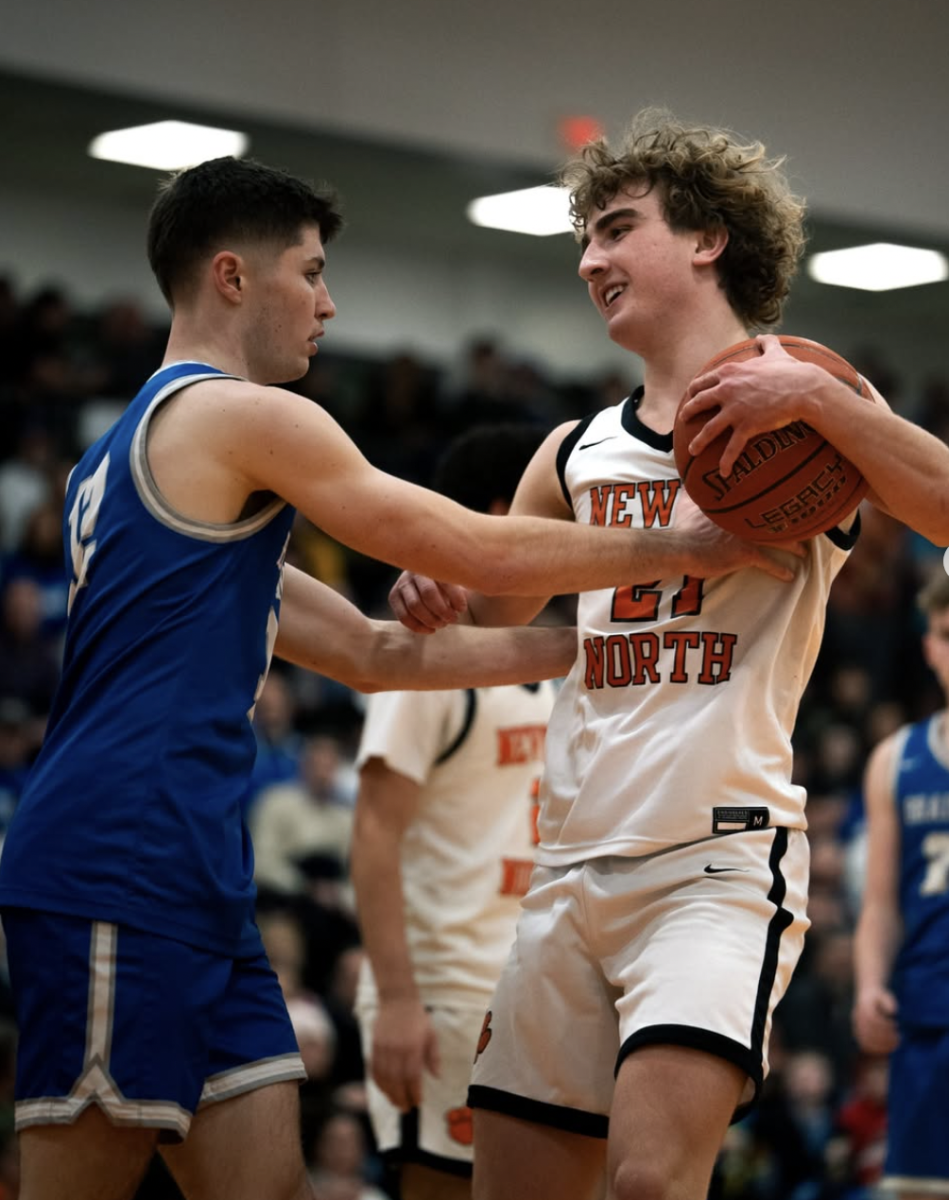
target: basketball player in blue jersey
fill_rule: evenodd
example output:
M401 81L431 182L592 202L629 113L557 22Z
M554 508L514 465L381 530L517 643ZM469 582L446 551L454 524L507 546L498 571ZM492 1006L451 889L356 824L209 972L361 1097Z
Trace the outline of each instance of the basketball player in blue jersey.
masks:
M772 1014L800 957L805 929L808 862L804 792L792 779L791 735L801 695L818 653L829 589L859 531L859 516L811 540L791 586L742 569L713 581L658 575L646 585L584 593L578 603L580 653L556 701L548 728L536 864L511 953L490 1004L468 1095L474 1112L474 1195L477 1200L593 1200L605 1168L611 1200L703 1200L729 1122L753 1102L765 1076ZM670 436L681 399L700 368L721 350L778 322L803 246L803 203L791 193L778 160L729 131L684 125L665 112L640 112L622 149L594 141L565 169L581 251L579 272L612 340L642 358L644 385L623 403L553 431L525 471L510 512L588 524L624 524L650 533L678 525L682 493ZM822 369L789 358L775 338L764 337L761 356L692 382L688 412L720 408L692 443L693 454L728 427L733 430L720 468L727 473L747 436L804 419L842 449L868 478L874 501L939 544L949 543L949 446L893 414L879 396L870 404ZM403 575L391 595L395 611L415 630L433 630L465 610L481 626L529 621L547 598L487 597Z
M864 786L868 841L864 890L855 941L855 1031L864 1051L890 1056L887 1156L882 1187L904 1200L949 1195L949 918L949 714L943 709L928 718L900 729L877 746L867 764ZM923 652L945 696L949 699L949 578L940 572L920 593L919 602L928 624L923 639Z
M176 176L155 201L148 230L149 260L173 314L165 361L111 430L87 451L70 476L64 512L67 561L72 577L62 678L43 747L5 841L0 893L20 1035L17 1088L23 1200L121 1200L132 1195L157 1144L188 1200L289 1200L309 1194L299 1145L296 1082L304 1074L283 1002L254 925L253 856L241 814L255 751L251 719L272 652L360 689L493 685L560 675L575 655L575 637L556 629L487 634L463 629L446 644L424 644L396 624L371 622L330 589L283 564L295 507L331 536L368 555L492 592L566 592L679 570L712 573L750 563L783 582L794 576L789 566L718 532L696 511L689 529L657 539L622 530L587 530L539 520L497 521L373 469L323 409L273 385L302 377L335 310L324 280L325 247L341 224L333 200L290 176L252 162L219 158Z

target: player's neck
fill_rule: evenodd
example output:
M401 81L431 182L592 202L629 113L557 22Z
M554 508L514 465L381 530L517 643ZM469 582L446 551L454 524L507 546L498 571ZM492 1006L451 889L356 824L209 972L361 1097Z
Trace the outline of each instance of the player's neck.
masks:
M185 316L176 314L173 320L164 358L163 365L181 361L206 363L228 374L249 378L248 361L240 346L234 344L234 340L225 333L218 331L210 331L198 326Z
M687 386L698 371L721 350L747 338L748 333L729 307L716 318L692 323L678 336L667 337L642 353L644 365L644 393L639 412L640 418L659 432L671 431L677 409Z

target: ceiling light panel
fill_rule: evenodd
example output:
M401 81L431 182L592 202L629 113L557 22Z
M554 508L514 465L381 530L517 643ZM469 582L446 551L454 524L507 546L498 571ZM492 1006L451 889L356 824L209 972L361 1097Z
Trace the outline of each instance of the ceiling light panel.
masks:
M908 247L889 243L876 243L815 254L807 260L807 271L810 276L821 283L872 291L883 291L943 281L949 278L949 262L945 255L933 250Z
M229 155L240 156L246 152L248 145L247 135L240 132L173 120L168 120L140 126L108 131L97 136L89 145L88 152L91 157L162 170L175 170L192 166L210 159Z
M467 217L474 225L536 236L548 236L572 231L569 212L569 191L564 188L546 185L481 197L470 202L466 210Z

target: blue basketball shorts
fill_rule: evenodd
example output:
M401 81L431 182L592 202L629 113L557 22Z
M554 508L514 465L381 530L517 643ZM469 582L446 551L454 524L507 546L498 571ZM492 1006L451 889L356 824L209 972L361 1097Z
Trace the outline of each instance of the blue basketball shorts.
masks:
M947 1135L947 1115L949 1111L949 1029L901 1028L901 1041L890 1060L887 1145L884 1185L887 1190L949 1197L949 1139Z
M223 1100L268 1084L306 1077L279 983L262 950L254 957L233 959L137 929L51 913L10 908L2 914L19 1034L16 1088L16 1128L73 1122L92 1102L99 1105L115 1125L158 1128L164 1141L184 1139L197 1106Z

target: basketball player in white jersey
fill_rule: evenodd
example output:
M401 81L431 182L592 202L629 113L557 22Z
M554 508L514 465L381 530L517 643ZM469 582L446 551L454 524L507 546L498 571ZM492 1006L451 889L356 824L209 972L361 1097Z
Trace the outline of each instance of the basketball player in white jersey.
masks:
M615 1200L703 1200L727 1125L754 1099L765 1073L771 1017L802 949L808 864L803 790L791 783L791 731L820 642L828 590L859 530L858 517L810 542L793 584L783 589L744 570L713 580L660 572L651 583L592 592L579 600L580 654L559 696L548 732L537 863L512 952L490 1006L468 1099L474 1108L476 1200L581 1200L593 1196L604 1164ZM623 404L551 433L525 473L511 512L656 531L676 526L683 501L670 436L679 402L700 367L725 347L776 324L803 246L803 204L790 193L777 162L724 130L688 128L664 112L646 111L637 117L621 152L595 141L565 171L582 251L579 271L612 339L643 358L645 384ZM760 357L693 382L689 410L722 409L693 442L693 453L728 426L734 430L721 469L727 472L746 437L802 418L841 448L868 478L874 501L939 544L949 540L949 448L877 403L869 404L821 369L792 360L774 339L762 339ZM465 611L482 625L527 621L546 600L485 598L404 575L391 594L396 613L417 631L432 631Z
M533 863L538 784L542 768L545 731L556 691L550 682L514 686L426 692L386 692L369 698L357 760L360 776L352 854L352 875L367 958L359 986L357 1007L368 1069L369 1110L378 1146L399 1182L401 1200L471 1200L472 1114L467 1105L468 1084L487 1005L513 938L521 897L526 891ZM477 427L451 444L436 469L432 487L471 508L501 516L508 511L520 477L546 432L537 426L504 424Z

